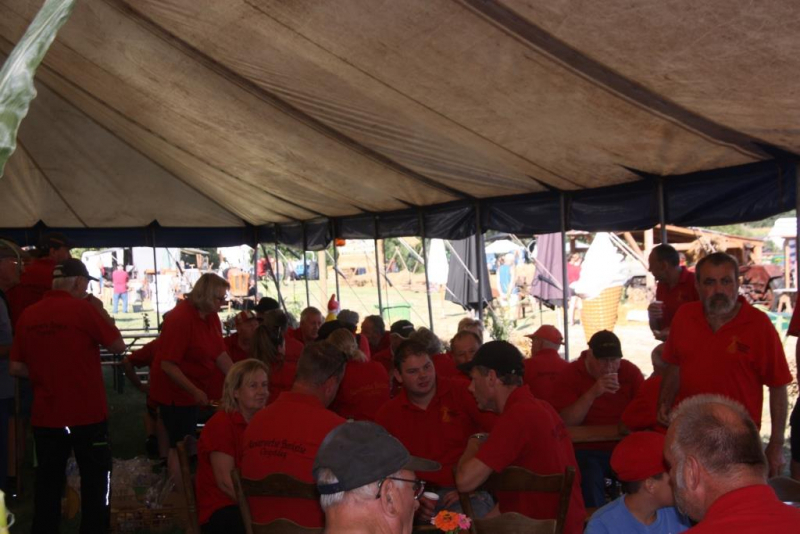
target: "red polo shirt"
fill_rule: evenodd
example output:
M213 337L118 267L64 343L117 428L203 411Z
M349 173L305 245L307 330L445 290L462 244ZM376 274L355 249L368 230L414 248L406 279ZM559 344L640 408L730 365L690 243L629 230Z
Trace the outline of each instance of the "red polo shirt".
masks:
M626 427L633 431L639 431L650 430L665 433L668 429L657 421L657 410L660 388L662 380L662 376L652 376L646 379L633 399L624 410L621 420Z
M378 344L374 347L370 342L368 345L370 350L370 354L375 355L380 352L391 348L391 336L390 332L385 332L383 336L380 340Z
M800 510L782 503L767 484L749 486L734 490L719 497L709 508L701 522L686 532L693 534L723 534L734 533L738 534L795 533L800 532Z
M524 382L528 386L535 397L546 401L552 403L557 379L563 370L568 366L568 362L563 359L555 349L546 348L539 351L531 357L525 360Z
M671 288L665 283L658 282L656 292L656 299L664 303L661 325L662 329L670 327L675 314L680 306L688 302L698 301L699 297L697 292L695 275L689 271L685 267L681 267L681 271L678 282L675 287Z
M388 348L377 353L373 353L371 360L379 363L384 366L387 372L391 372L394 367L393 356L391 349Z
M244 433L244 451L241 470L243 477L257 480L273 473L285 473L305 482L313 482L312 467L319 446L328 433L334 428L345 422L343 418L325 408L316 397L292 392L285 392L273 403L256 414ZM287 518L305 527L323 527L324 516L318 500L285 498L259 497L249 499L252 517L255 522L264 523L280 518Z
M576 470L564 532L568 534L578 534L582 532L586 513L581 492L580 476L571 440L563 421L549 403L535 398L526 385L515 389L508 398L501 414L487 440L480 448L476 457L494 471L499 472L509 466L520 466L541 475L563 474L567 466L573 466ZM555 518L557 514L559 495L551 493L513 492L498 492L497 496L501 512L517 512L532 518L543 519Z
M86 300L75 298L65 291L48 291L41 301L27 308L18 322L10 359L27 365L34 394L31 423L35 427L60 427L98 423L107 418L107 403L100 361L99 345L108 346L121 337L119 330L106 322L99 312Z
M299 361L301 354L304 349L304 345L301 340L300 342L294 337L287 334L284 336L285 350L285 361L295 362Z
M161 368L161 361L170 361L176 364L183 373L195 386L204 389L212 373L216 369L216 358L226 350L219 318L216 313L211 313L201 318L199 312L187 299L180 302L165 318L155 360L150 373L151 384L150 391L154 400L164 405L191 406L196 404L194 398L169 378Z
M50 291L52 286L52 274L57 262L48 257L36 259L25 267L25 271L20 275L20 283L6 291L11 317L15 328L22 313L27 307L41 300L46 292Z
M618 424L626 407L634 397L644 381L643 375L636 365L624 359L620 363L618 374L620 389L615 393L606 393L595 399L584 420L580 425L599 425ZM569 363L557 380L556 388L553 398L553 405L559 412L577 401L580 396L593 387L597 380L588 373L586 366L586 351L584 351L578 360ZM584 449L593 449L612 450L615 442L602 442L598 443L582 444L577 448Z
M247 424L240 412L228 413L220 409L206 422L197 445L198 459L195 485L196 491L199 523L204 525L215 511L227 506L233 506L237 504L219 489L213 471L210 458L211 452L218 452L226 454L234 459L236 468L240 467L243 451L243 437Z
M768 317L739 297L741 308L735 317L716 332L712 331L705 317L701 302L688 303L681 308L674 318L669 336L662 355L664 361L680 367L680 387L676 403L690 396L712 393L723 395L742 403L760 428L763 400L763 386L772 387L784 386L792 381L780 338Z
M469 384L470 380L463 372L460 372L455 362L449 353L442 353L431 356L431 359L434 365L437 377L447 377L465 381Z
M150 367L155 357L158 342L158 338L156 338L146 344L139 349L130 353L127 357L128 361L136 368L146 367Z
M270 367L268 375L268 383L269 395L267 404L271 404L277 400L281 393L291 390L295 378L297 367L297 362L284 361L282 366L278 367Z
M376 422L384 427L391 434L400 440L412 455L437 461L443 466L439 471L418 473L420 478L443 487L454 487L453 470L464 450L470 436L477 432L491 430L497 417L494 413L480 411L474 399L463 382L442 377L436 378L436 393L425 410L417 406L409 400L404 389L378 411Z
M215 364L213 369L208 379L205 389L207 395L210 400L218 400L222 398L225 376ZM249 357L248 353L238 345L238 333L235 333L223 338L226 349L226 351L234 364Z
M389 400L389 375L381 364L373 361L365 362L351 361L347 363L345 372L336 397L330 407L332 411L347 419L374 421L377 413L381 406Z

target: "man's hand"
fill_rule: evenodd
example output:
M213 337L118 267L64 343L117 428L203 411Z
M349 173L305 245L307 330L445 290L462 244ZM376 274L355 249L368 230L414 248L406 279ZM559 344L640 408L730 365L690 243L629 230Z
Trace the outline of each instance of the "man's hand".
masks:
M618 377L618 373L612 373L605 375L599 377L593 387L593 391L596 398L606 393L615 394L620 388Z
M781 443L770 441L765 450L765 454L768 461L769 469L769 478L779 476L783 469L785 462L783 451L783 443Z
M425 523L429 523L433 515L434 510L437 504L437 501L433 501L422 497L418 500L419 506L416 513L418 520Z
M663 318L663 303L657 302L652 302L647 309L649 317L656 319L660 319Z
M191 394L199 407L208 406L209 404L209 400L207 395L203 390L197 389Z

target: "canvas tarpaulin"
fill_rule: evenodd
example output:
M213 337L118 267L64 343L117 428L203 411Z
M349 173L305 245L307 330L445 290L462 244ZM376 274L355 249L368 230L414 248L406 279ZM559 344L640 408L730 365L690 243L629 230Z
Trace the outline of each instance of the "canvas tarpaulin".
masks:
M546 234L560 229L560 196L566 194L568 228L598 230L647 228L657 222L657 183L664 183L667 223L716 224L760 218L795 207L795 171L792 154L800 153L800 100L795 83L800 73L800 37L790 26L800 13L800 4L791 0L750 4L717 0L644 3L615 0L600 3L455 0L360 1L174 0L81 0L36 73L38 95L20 129L18 147L0 180L0 233L28 242L45 227L80 232L85 245L100 244L114 228L129 245L185 239L184 245L219 245L275 239L301 245L304 222L308 248L323 246L334 234L355 239L418 234L423 216L426 236L459 239L475 232L478 205L483 229ZM40 1L0 0L0 55L7 56L41 5Z

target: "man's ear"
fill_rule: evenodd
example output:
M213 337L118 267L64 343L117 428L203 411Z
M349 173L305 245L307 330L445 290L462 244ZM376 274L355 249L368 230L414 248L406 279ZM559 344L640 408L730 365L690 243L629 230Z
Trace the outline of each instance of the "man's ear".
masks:
M399 516L399 503L396 482L390 479L385 479L381 487L380 494L381 507L387 516L395 517Z
M695 491L700 484L702 467L696 458L691 455L687 455L683 468L684 472L684 479L686 487Z
M395 366L394 368L393 366L392 371L393 376L397 382L402 384L402 377L400 373Z

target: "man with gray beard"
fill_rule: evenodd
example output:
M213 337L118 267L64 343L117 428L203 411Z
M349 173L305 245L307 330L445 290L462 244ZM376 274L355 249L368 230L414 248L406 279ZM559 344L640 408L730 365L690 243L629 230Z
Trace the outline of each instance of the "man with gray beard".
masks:
M782 452L787 412L787 386L792 380L780 338L766 314L754 308L738 295L738 265L735 259L727 254L718 252L705 257L696 266L696 281L700 301L687 303L680 307L674 317L662 357L667 365L660 391L658 417L661 424L668 424L669 412L675 403L696 395L710 393L719 394L742 403L759 429L763 403L763 386L769 387L771 426L771 436L765 451L771 477L780 474L784 461Z
M670 467L669 475L678 509L699 523L686 534L717 534L734 532L738 534L777 533L800 532L800 511L782 503L766 483L767 461L762 448L758 429L742 405L719 395L698 395L686 400L673 410L664 448L664 456Z

